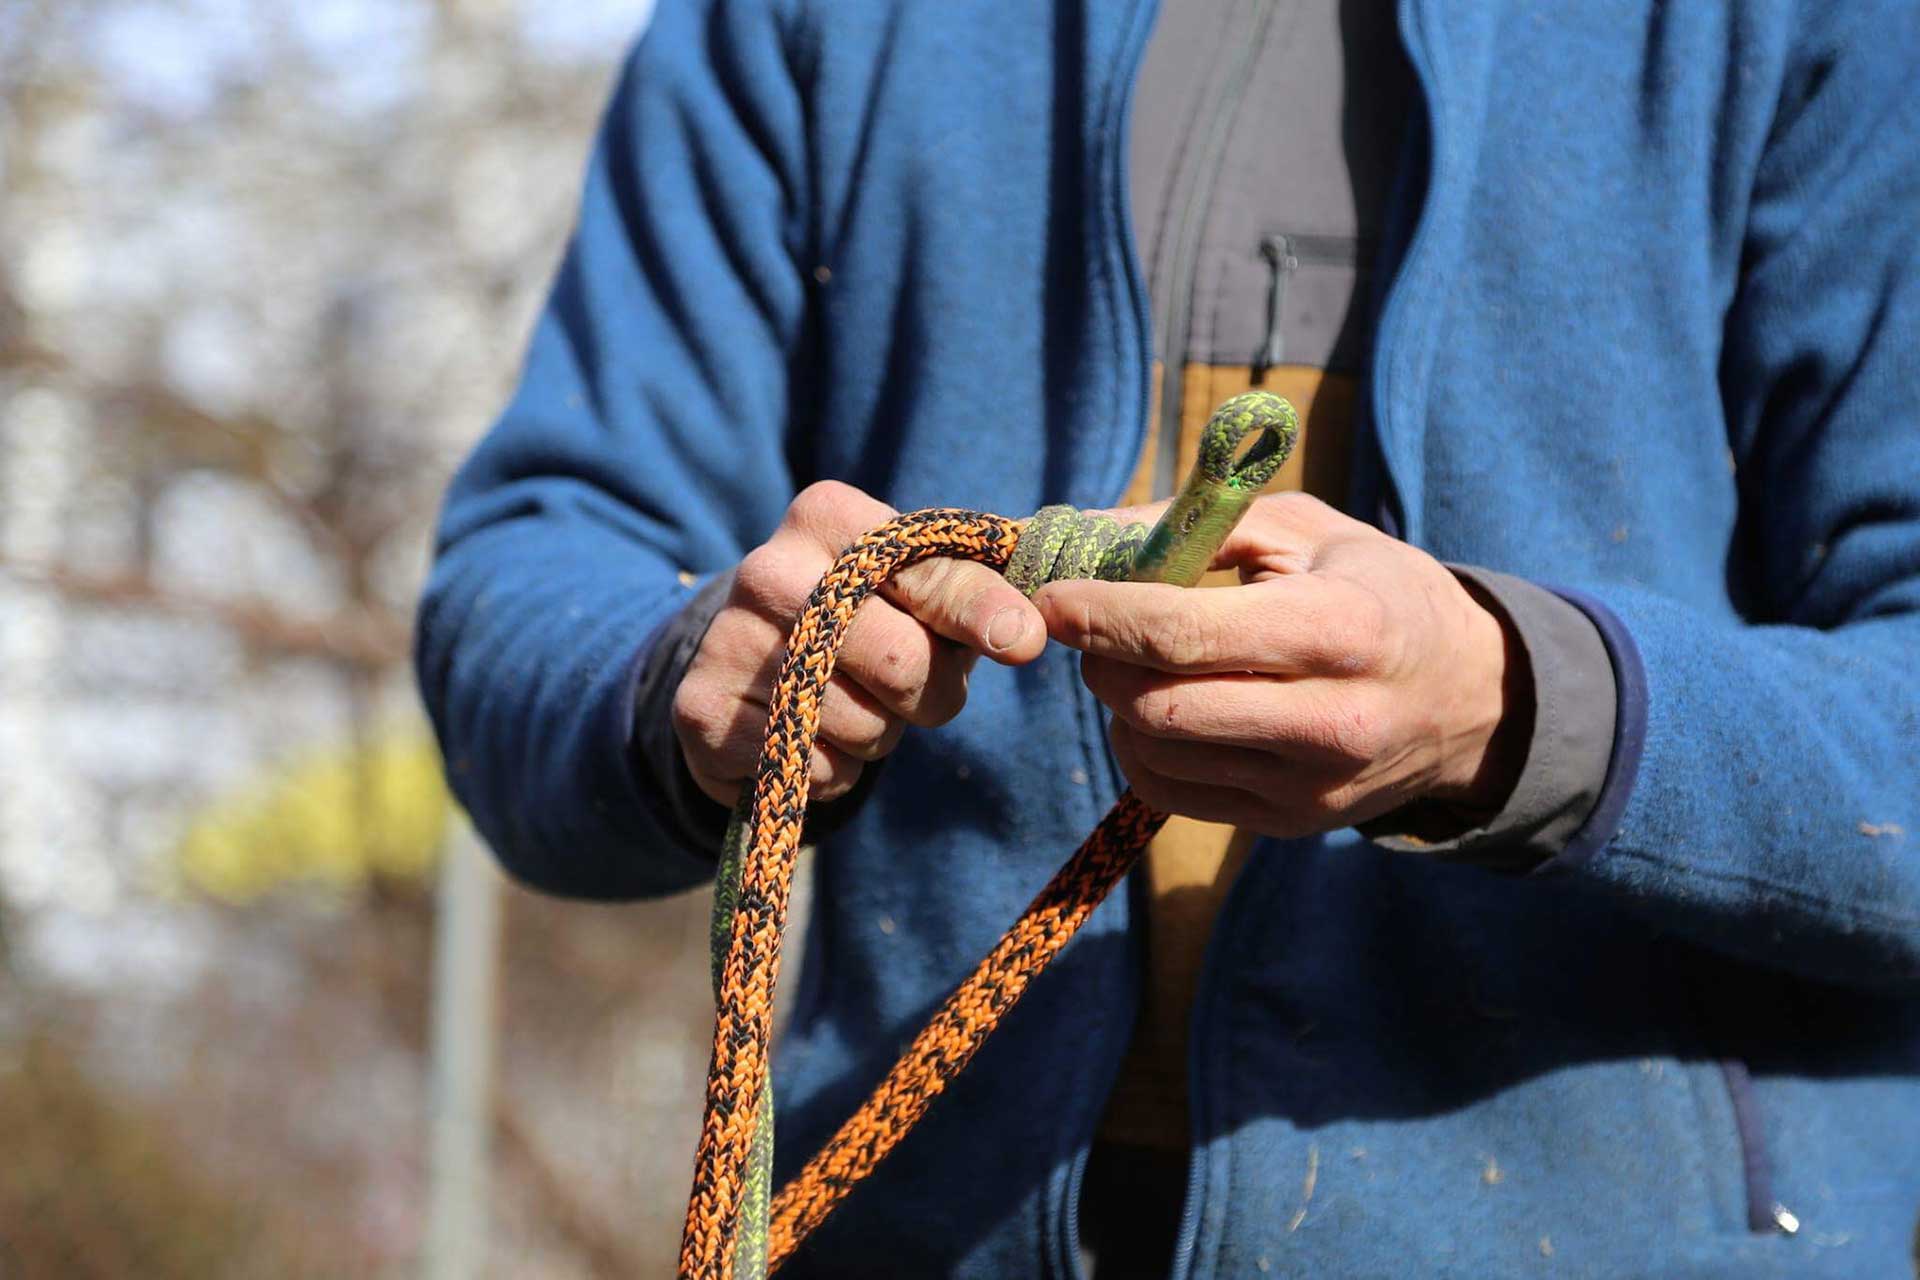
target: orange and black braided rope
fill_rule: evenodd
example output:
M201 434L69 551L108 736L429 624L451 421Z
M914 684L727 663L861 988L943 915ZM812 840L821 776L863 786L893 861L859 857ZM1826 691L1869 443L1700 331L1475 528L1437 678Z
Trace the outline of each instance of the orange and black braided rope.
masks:
M776 1198L770 1199L772 1096L768 1067L781 940L807 799L809 768L822 698L833 672L838 646L859 604L894 573L934 555L971 559L1005 570L1024 591L1065 576L1191 581L1292 448L1297 429L1291 405L1255 392L1226 403L1211 421L1194 477L1152 534L1052 507L1029 524L982 512L934 508L897 517L855 541L816 586L791 633L770 699L768 728L752 792L734 816L716 892L714 928L715 1035L679 1269L682 1278L755 1280L778 1266L854 1185L883 1159L973 1056L994 1027L1136 861L1164 819L1127 792L985 959L947 1000L864 1104ZM1237 444L1258 430L1254 449L1235 462Z

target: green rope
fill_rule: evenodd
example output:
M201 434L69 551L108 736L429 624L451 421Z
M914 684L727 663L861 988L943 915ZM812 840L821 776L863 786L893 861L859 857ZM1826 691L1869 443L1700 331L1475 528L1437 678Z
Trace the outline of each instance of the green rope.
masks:
M1071 579L1126 580L1133 572L1136 554L1146 540L1149 528L1143 524L1125 524L1110 516L1080 511L1066 504L1042 507L1028 522L1003 573L1009 583L1029 597L1046 583Z
M1202 434L1195 470L1138 551L1131 576L1133 581L1156 581L1192 587L1208 569L1213 556L1258 495L1291 454L1300 432L1297 415L1289 402L1270 393L1254 391L1237 396L1219 406ZM1235 458L1248 435L1258 432L1253 446Z
M1232 398L1218 408L1203 431L1196 467L1179 495L1152 529L1065 505L1044 507L1029 520L1005 569L1006 580L1029 597L1046 583L1074 579L1162 581L1188 587L1197 581L1250 504L1292 453L1298 434L1298 419L1290 402L1258 390ZM773 1162L773 1095L770 1075L757 1103L757 1119L738 1219L733 1264L735 1280L765 1280ZM732 813L719 862L710 934L712 978L717 1001L738 900L753 796L749 785ZM1243 442L1258 431L1254 446L1235 459Z

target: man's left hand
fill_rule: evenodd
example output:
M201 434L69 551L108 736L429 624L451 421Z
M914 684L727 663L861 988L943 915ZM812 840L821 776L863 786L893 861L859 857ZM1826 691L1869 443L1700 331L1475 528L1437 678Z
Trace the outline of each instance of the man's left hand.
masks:
M1112 714L1111 739L1118 762L1140 798L1155 808L1279 837L1301 836L1367 821L1419 799L1490 811L1504 802L1525 759L1524 727L1515 711L1532 703L1525 658L1514 635L1433 557L1302 493L1260 497L1214 560L1215 569L1238 569L1240 585L1192 591L1166 585L1069 581L1049 585L1034 597L1053 638L1084 652L1082 679ZM1156 519L1157 507L1117 513L1122 519Z

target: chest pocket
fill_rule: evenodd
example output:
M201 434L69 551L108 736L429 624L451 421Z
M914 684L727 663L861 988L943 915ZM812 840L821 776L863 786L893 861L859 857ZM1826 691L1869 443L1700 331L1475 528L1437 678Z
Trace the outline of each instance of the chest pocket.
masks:
M1145 445L1123 500L1129 506L1167 495L1192 466L1201 429L1219 402L1257 386L1288 398L1300 413L1303 432L1294 456L1268 486L1273 491L1304 490L1338 507L1347 495L1359 374L1366 360L1373 241L1357 237L1274 233L1239 251L1216 247L1203 251L1178 402L1176 459L1169 466L1159 443L1174 420L1162 412L1151 415ZM1152 404L1165 408L1164 367L1156 367Z
M1261 339L1249 362L1256 376L1277 366L1295 363L1356 378L1365 360L1364 319L1371 291L1372 241L1346 236L1274 233L1261 238L1258 255L1265 265L1265 307L1260 319Z

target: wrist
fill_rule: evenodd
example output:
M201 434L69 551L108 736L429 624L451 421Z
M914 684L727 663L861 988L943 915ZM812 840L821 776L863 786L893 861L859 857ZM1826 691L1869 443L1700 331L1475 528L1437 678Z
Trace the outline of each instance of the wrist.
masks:
M1460 729L1448 739L1453 746L1439 783L1428 793L1430 799L1470 812L1494 813L1507 802L1525 766L1531 736L1533 709L1532 675L1525 647L1516 627L1476 582L1458 577L1466 615L1464 658L1457 669L1465 673L1459 699Z

